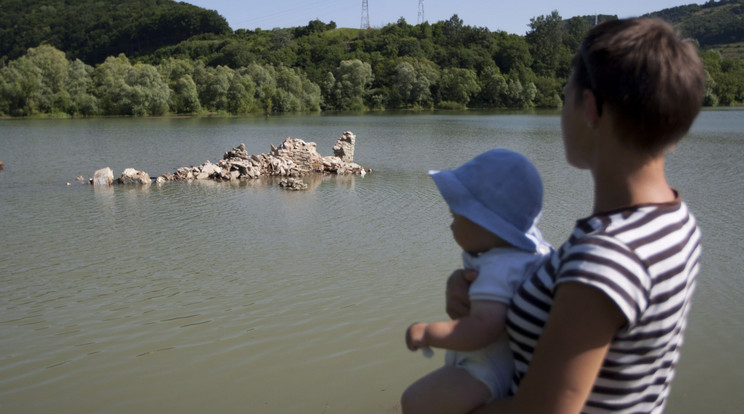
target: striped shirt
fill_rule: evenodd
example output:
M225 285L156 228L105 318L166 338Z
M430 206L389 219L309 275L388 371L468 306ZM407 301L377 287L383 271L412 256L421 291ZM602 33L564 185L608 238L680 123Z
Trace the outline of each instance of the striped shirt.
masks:
M518 291L511 304L507 318L507 327L516 368L511 391L515 393L528 368L529 362L551 308L556 288L560 283L577 282L598 288L614 302L625 316L627 323L616 334L583 410L587 413L619 412L652 413L663 412L679 357L700 259L700 232L694 217L678 197L674 202L640 206L597 215L578 221L570 238Z

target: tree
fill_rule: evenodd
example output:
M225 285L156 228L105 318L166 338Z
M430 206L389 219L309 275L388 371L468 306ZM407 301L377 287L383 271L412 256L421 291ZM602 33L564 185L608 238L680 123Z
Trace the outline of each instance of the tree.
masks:
M194 72L194 63L184 59L169 58L160 62L157 68L161 77L167 84L170 91L168 104L170 111L178 113L192 113L201 111L201 104L199 100L197 87L193 78Z
M715 93L719 99L719 103L723 105L738 105L744 103L744 82L741 81L744 79L744 63L741 59L723 58L720 65L721 69L720 73L714 76L715 86Z
M128 114L139 116L156 115L161 115L168 111L168 106L169 91L167 85L162 79L156 68L151 65L138 63L130 68L125 79L128 89L129 100L131 105Z
M278 67L276 77L277 90L287 94L293 105L282 107L277 107L277 110L286 111L316 111L320 109L321 94L319 86L310 81L305 74L295 69L284 67Z
M14 116L27 116L35 113L37 105L35 99L36 92L41 86L41 71L28 60L24 57L11 61L9 65L0 69L0 109L4 113Z
M125 55L121 54L116 57L109 57L100 65L93 72L94 93L99 100L100 106L102 110L105 114L116 115L121 115L128 114L128 102L126 102L125 91L129 88L124 81L126 75L131 66L131 64Z
M327 100L332 103L334 108L346 110L361 110L365 108L364 101L369 88L374 78L370 64L355 59L341 61L339 65L332 74L333 84L326 86L331 88L328 92Z
M411 104L411 92L416 81L416 74L415 70L411 64L407 62L402 62L395 67L393 78L394 82L393 87L391 92L393 96L394 102L399 102L405 105Z
M228 92L234 72L231 68L219 65L215 68L197 65L194 72L194 80L196 84L200 102L202 106L210 110L217 111L229 111Z
M512 108L527 108L532 106L537 90L536 86L532 83L528 83L526 88L519 79L514 79L510 78L507 82L507 87L504 94L502 95L502 99L506 106Z
M547 108L560 108L563 102L560 97L561 87L557 79L550 77L537 77L535 84L536 90L536 94L534 97L534 104L536 107Z
M717 106L719 102L718 98L715 94L715 88L716 84L709 72L706 69L705 73L706 79L706 86L704 94L703 103L704 106Z
M67 112L71 114L94 115L98 114L100 110L98 100L93 94L93 85L92 74L94 70L91 66L84 64L80 59L75 59L69 66L69 71L65 87L70 96L70 105Z
M125 55L122 54L115 58L110 56L105 62L97 67L93 72L94 86L95 93L99 100L104 113L112 115L135 115L139 116L154 115L161 115L167 111L169 94L168 86L162 79L159 72L154 66L140 63L133 66Z
M248 113L256 110L255 105L256 86L251 77L240 70L233 72L227 92L227 110L234 114L239 114Z
M63 112L67 112L70 102L70 98L68 93L65 89L65 84L68 76L69 68L69 62L65 57L64 53L48 45L43 45L36 48L30 48L27 53L23 58L28 60L28 63L38 68L40 76L38 84L34 91L33 100L35 104L35 109L42 113Z
M198 113L201 109L201 104L198 97L198 93L196 85L191 75L185 74L177 80L171 89L169 104L170 110L177 113Z
M515 68L522 67L528 68L532 65L533 59L530 51L530 47L524 37L512 34L500 33L496 45L496 50L493 55L494 62L498 67L502 73L511 73Z
M590 28L588 21L584 18L580 17L572 17L565 22L566 30L563 42L567 49L571 52L577 51L585 35Z
M251 64L246 68L242 69L241 73L249 75L252 80L255 84L255 98L259 107L266 113L271 113L274 107L273 103L276 93L277 86L274 68L271 66L263 66L256 64Z
M463 105L467 105L471 98L480 91L480 87L477 81L476 73L472 70L468 69L454 68L445 68L442 73L440 84L440 89L443 100L457 103Z
M431 91L431 87L439 81L439 71L435 64L429 61L416 59L411 62L407 61L400 62L394 69L392 90L390 91L392 105L401 106L426 107L433 105L433 97Z
M69 67L69 63L64 53L49 45L42 45L36 48L30 48L26 55L30 62L41 70L43 87L48 89L53 94L57 93L63 90L68 76Z
M540 16L531 19L530 25L531 29L526 35L526 40L530 46L530 50L534 60L533 61L532 68L537 76L554 76L560 64L559 57L564 47L563 41L565 36L565 29L561 17L557 11L553 11L549 16Z
M706 90L705 103L708 105L734 105L744 103L744 73L744 63L739 59L725 58L718 52L714 51L702 52L701 57L703 61L706 72L709 77Z
M221 57L217 62L220 64L234 68L244 67L256 62L258 54L255 52L259 52L263 50L257 45L244 41L231 41L221 51Z
M328 30L332 30L336 28L336 23L332 21L327 24L318 19L313 19L315 20L309 21L308 25L304 27L299 27L294 29L294 37L296 38L305 36L309 36L314 34L318 34Z
M454 14L449 20L443 22L442 27L442 33L447 44L455 46L457 45L461 45L464 39L464 24L463 20L459 18L458 14Z
M501 107L506 106L502 98L507 90L507 82L505 78L500 72L498 67L492 66L484 69L480 81L482 88L480 92L480 101L488 106L492 106Z

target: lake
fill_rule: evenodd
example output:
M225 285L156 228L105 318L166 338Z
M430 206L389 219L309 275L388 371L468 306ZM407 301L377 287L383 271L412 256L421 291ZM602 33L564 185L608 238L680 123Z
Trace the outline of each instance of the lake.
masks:
M449 233L449 212L426 171L455 167L489 148L504 147L527 154L541 172L546 187L542 231L554 245L566 239L576 219L591 213L589 174L568 167L564 160L558 113L471 113L328 115L228 118L109 118L58 120L2 120L0 128L0 231L0 413L248 412L253 413L397 413L400 394L408 384L441 364L442 351L430 360L405 349L404 330L411 322L444 319L444 286L447 276L460 265L459 251ZM744 109L703 111L689 134L668 158L669 179L698 217L703 232L704 248L699 281L681 359L668 407L668 413L734 413L744 406L743 270L742 237L735 231L744 228ZM357 134L355 161L375 171L365 176L308 178L309 190L293 193L261 180L236 182L174 182L144 187L95 188L74 180L110 166L117 177L129 166L156 176L183 167L221 159L224 152L244 142L250 155L265 153L288 137L316 142L321 155L330 155L336 139L347 129Z

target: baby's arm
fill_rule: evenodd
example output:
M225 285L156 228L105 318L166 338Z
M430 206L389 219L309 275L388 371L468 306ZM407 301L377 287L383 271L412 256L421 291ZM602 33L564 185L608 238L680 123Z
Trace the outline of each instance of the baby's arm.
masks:
M428 324L424 323L414 323L408 329L406 335L406 342L409 349L413 351L425 347L433 347L464 351L468 351L482 348L495 341L504 330L507 308L507 304L493 301L472 301L470 315L450 321L437 322Z

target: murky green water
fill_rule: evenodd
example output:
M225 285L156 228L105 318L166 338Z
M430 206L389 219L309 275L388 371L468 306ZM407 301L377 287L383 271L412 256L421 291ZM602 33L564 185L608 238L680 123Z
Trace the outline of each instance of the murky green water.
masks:
M402 332L411 321L444 318L443 291L445 277L459 265L459 254L448 230L448 212L426 170L455 167L478 153L494 147L505 147L528 154L543 175L547 192L542 230L554 244L563 241L576 219L590 212L589 176L564 164L558 115L385 115L355 116L294 116L267 118L198 119L1 120L0 126L0 227L0 413L160 412L394 413L404 386L441 363L406 351ZM705 111L668 162L670 179L697 215L705 234L702 270L683 353L668 411L673 413L736 412L744 403L740 390L744 345L741 298L744 293L742 242L738 230L744 227L744 110ZM287 192L262 182L221 183L199 182L99 189L73 181L109 165L117 175L132 166L155 176L185 166L217 161L229 149L244 142L250 154L265 153L289 136L316 142L320 153L327 156L336 140L347 129L357 134L356 161L375 172L364 177L328 177L309 180L309 192Z

